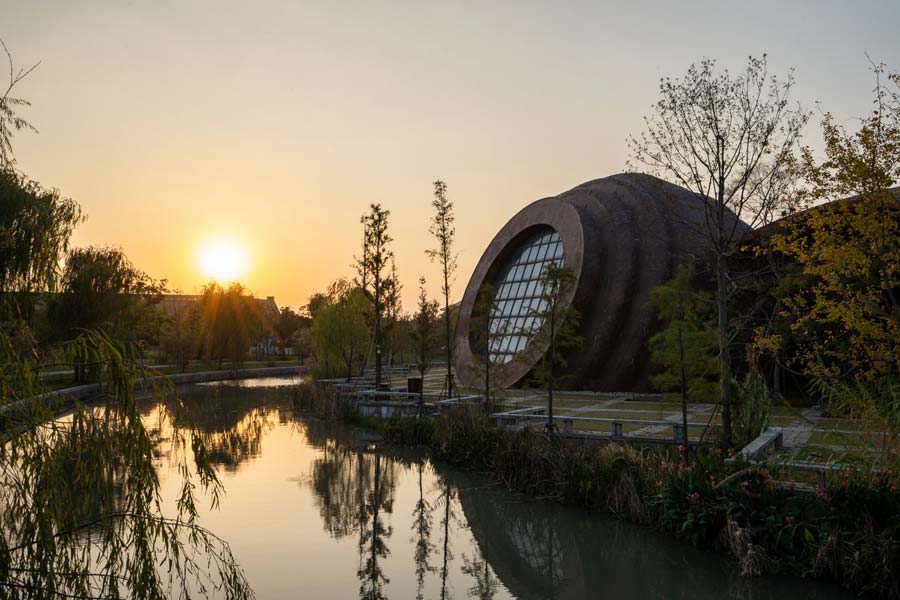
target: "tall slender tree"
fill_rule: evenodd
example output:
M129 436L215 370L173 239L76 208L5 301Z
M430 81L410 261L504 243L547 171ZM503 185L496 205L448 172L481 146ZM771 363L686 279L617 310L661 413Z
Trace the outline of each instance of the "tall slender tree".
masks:
M703 203L705 214L700 224L685 222L678 226L696 228L707 242L714 263L712 270L716 275L721 400L723 423L723 442L727 447L732 445L731 375L730 348L733 332L730 323L729 307L735 288L729 264L749 229L737 219L741 219L752 228L773 219L789 185L789 170L795 159L795 150L809 115L790 101L790 93L795 81L791 73L783 81L768 72L766 56L759 58L750 57L744 71L734 76L726 70L717 72L715 60L705 59L698 65L691 65L683 78L663 78L660 83L660 100L654 105L652 115L645 119L646 130L639 138L629 137L628 142L635 163L692 191Z
M373 333L372 338L375 357L375 384L377 390L382 384L382 353L384 340L383 323L387 297L392 280L389 267L394 255L389 246L394 239L388 233L390 211L377 204L370 204L370 211L361 218L364 233L363 238L362 258L357 261L358 283L370 297L373 308Z
M565 357L567 352L581 346L582 338L576 334L580 317L577 311L565 301L576 282L575 274L566 267L550 263L546 266L541 276L542 292L539 307L532 313L540 328L529 346L534 351L546 348L535 365L534 372L535 381L546 388L548 404L548 420L545 431L549 434L556 430L553 414L554 392L558 387L559 379L557 373L558 369L566 365Z
M470 329L473 335L473 341L475 346L480 352L482 359L480 363L483 377L483 401L485 410L489 412L493 410L491 375L493 366L492 349L497 342L506 332L501 330L500 320L494 319L494 306L496 295L496 289L489 283L484 283L479 291L472 315L472 319Z
M424 377L431 367L433 361L437 330L439 303L435 300L429 300L425 287L425 277L419 279L420 287L417 310L413 317L412 328L410 335L412 339L414 356L416 366L423 380L423 384L419 394L418 407L418 415L421 416L424 400Z
M434 211L431 222L430 232L436 241L437 247L426 252L430 259L439 263L442 275L442 282L441 289L444 299L445 342L447 365L447 383L448 397L452 397L454 393L454 381L452 372L453 360L453 345L449 299L457 265L457 254L454 249L455 231L455 217L453 203L447 198L447 184L441 180L436 180L433 184L434 190L432 204Z
M395 354L400 349L402 332L401 327L403 309L401 296L403 287L400 281L396 265L395 256L391 255L388 277L385 281L383 331L383 339L384 349L388 358L388 369L392 367L395 358Z
M666 323L665 328L654 335L649 342L653 362L662 368L661 372L654 376L651 382L655 388L663 392L678 391L682 406L682 430L684 437L683 443L687 446L688 416L688 401L713 401L718 391L716 381L719 365L716 355L717 333L713 323L712 304L705 294L692 290L693 268L683 265L672 280L652 291L646 305L657 312L659 318Z

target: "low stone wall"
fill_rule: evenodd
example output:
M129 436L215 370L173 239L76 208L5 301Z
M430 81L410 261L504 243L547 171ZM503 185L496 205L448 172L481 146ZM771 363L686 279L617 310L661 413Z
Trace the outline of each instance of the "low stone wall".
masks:
M415 402L363 401L359 401L356 405L356 410L359 415L363 417L390 418L415 418L418 414L418 406ZM433 405L427 404L423 406L423 413L427 415L432 413L434 409Z
M306 366L283 366L246 369L209 371L164 375L138 379L134 385L137 390L149 389L151 384L168 379L176 385L186 385L217 381L271 377L300 376L306 374ZM103 385L98 383L70 387L0 406L0 427L4 427L7 419L14 413L24 411L30 403L58 403L60 409L70 405L75 401L87 398L103 393Z

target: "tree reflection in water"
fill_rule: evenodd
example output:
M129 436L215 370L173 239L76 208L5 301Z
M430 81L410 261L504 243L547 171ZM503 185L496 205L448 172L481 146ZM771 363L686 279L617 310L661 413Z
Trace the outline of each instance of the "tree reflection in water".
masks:
M498 590L498 580L493 575L491 571L487 556L480 558L476 555L470 557L463 553L463 561L462 572L467 575L471 576L475 581L468 591L468 596L480 600L493 600Z
M414 556L417 590L416 600L422 600L424 596L424 583L426 574L436 570L428 563L435 548L431 541L432 515L432 508L430 503L425 499L423 487L423 473L425 466L425 460L421 458L416 463L418 478L418 490L419 496L414 508L412 529L414 533L409 542L414 543Z
M159 458L171 457L178 449L164 444L171 439L172 428L189 428L198 433L205 445L211 464L228 472L235 472L247 461L260 455L262 442L266 434L276 426L293 420L293 414L289 403L284 401L290 397L289 387L277 387L257 390L236 385L195 385L183 397L184 411L171 424L156 416L161 415L156 406L148 406L143 414L155 446L155 455Z
M360 598L366 600L382 600L386 598L383 592L383 585L389 582L382 569L378 559L388 558L389 550L386 543L392 532L392 527L384 525L382 511L391 514L393 506L393 476L389 480L382 472L382 462L380 454L377 449L373 452L374 460L374 479L368 501L364 506L366 519L360 532L359 545L361 557L366 554L364 563L361 564L358 574L360 581ZM386 463L393 466L392 462ZM387 484L382 483L387 480Z
M443 531L442 554L442 565L440 573L441 579L441 591L440 596L441 600L450 600L447 577L449 572L449 564L453 557L449 537L449 531L451 519L453 515L452 505L453 497L453 491L448 481L442 477L441 482L443 491L436 501L436 507L442 507L443 516L441 522L441 526Z
M384 585L390 582L383 571L381 563L390 553L387 543L392 533L392 527L385 524L385 517L393 512L398 465L396 461L383 458L377 448L372 450L356 448L330 437L319 438L317 427L307 429L307 439L315 445L318 440L323 454L312 462L309 482L326 531L336 539L358 533L359 560L357 573L360 583L359 596L366 600L384 599Z
M601 595L626 598L647 597L708 597L769 599L784 596L785 589L803 598L834 597L818 593L807 582L798 587L739 578L718 556L702 553L644 529L606 519L596 513L568 509L554 504L516 499L488 486L476 475L433 465L426 459L370 446L366 434L328 423L297 418L292 412L289 392L221 388L205 390L184 399L195 422L219 464L233 471L261 452L261 443L279 423L288 423L315 453L302 480L328 536L356 546L357 556L345 565L351 588L355 577L361 599L384 599L397 587L403 597L450 599L454 592L482 600L511 596L520 600L571 599ZM408 531L413 565L392 556L389 548L394 518ZM408 500L401 515L394 515L395 496Z

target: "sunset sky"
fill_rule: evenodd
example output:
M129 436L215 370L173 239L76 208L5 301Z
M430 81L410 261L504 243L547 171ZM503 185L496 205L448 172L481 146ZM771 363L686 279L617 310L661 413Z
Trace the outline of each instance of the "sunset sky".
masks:
M461 296L472 268L496 231L526 203L625 169L627 133L639 133L662 75L681 75L691 63L707 55L736 71L750 54L768 53L772 72L795 68L797 97L807 108L831 111L845 124L869 110L873 83L866 55L900 70L900 2L605 2L561 3L351 2L1 1L0 34L21 67L41 60L41 65L16 91L34 104L20 113L39 129L39 134L21 133L13 140L19 168L33 178L79 201L89 218L75 233L75 245L120 245L137 266L185 292L196 292L206 279L197 254L208 241L228 237L247 248L249 265L241 278L256 294L296 308L338 276L349 276L360 237L359 218L370 202L381 202L393 212L391 226L407 311L413 308L417 279L424 274L436 295L438 268L428 262L431 181L444 178L457 211L459 269L453 296ZM816 115L806 141L819 143Z

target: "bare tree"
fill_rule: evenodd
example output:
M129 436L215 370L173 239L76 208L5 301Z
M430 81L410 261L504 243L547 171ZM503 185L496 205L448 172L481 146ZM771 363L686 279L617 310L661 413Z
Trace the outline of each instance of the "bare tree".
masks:
M0 97L0 167L14 163L11 140L16 131L24 129L36 132L36 128L24 119L16 115L16 111L19 107L30 106L30 101L11 95L15 86L36 69L40 62L36 63L27 69L23 68L16 69L11 54L4 42L0 38L0 45L6 55L8 66L8 86Z
M715 263L716 276L721 397L724 445L730 446L732 442L730 343L733 333L729 324L729 303L735 288L729 269L729 259L738 251L747 232L771 219L785 194L789 180L788 174L801 133L810 115L790 102L790 92L794 84L792 72L782 81L768 72L766 58L749 57L745 71L733 76L726 70L717 72L714 60L706 59L690 67L683 78L663 78L660 83L660 100L654 105L652 115L645 118L646 131L638 138L629 137L628 142L633 160L658 175L688 188L705 204L704 218L700 224L683 223L679 225L698 228L707 242Z
M425 251L431 260L439 263L442 270L442 284L441 288L444 298L445 339L446 344L448 397L452 397L454 392L454 385L452 372L453 352L449 305L449 298L457 265L457 255L453 249L455 234L455 217L453 204L447 197L447 184L441 180L436 180L433 184L434 188L432 205L435 211L429 231L436 238L437 248Z

